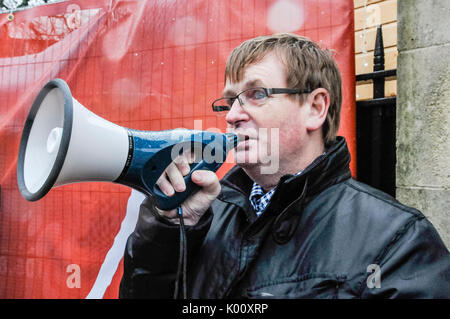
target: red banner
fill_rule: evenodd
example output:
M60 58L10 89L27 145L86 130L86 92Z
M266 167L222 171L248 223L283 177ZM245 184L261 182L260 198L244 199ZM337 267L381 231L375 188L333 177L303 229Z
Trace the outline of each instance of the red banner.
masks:
M135 0L99 1L79 0L41 6L15 13L11 21L6 13L0 16L0 298L116 298L122 271L122 256L126 239L135 226L138 208L143 196L127 187L110 183L78 183L52 189L41 201L28 202L19 194L16 174L19 143L26 116L35 97L44 84L54 78L63 78L69 85L74 97L91 111L113 123L134 129L154 131L181 127L206 130L216 127L225 132L225 120L211 112L211 102L222 94L225 62L232 49L244 40L255 36L287 31L307 36L326 48L334 49L343 78L343 103L340 134L346 136L352 156L355 160L355 113L353 0L272 0L264 1L236 0L195 0L139 1ZM227 163L218 171L221 177L232 165ZM353 159L351 167L355 173L356 164Z

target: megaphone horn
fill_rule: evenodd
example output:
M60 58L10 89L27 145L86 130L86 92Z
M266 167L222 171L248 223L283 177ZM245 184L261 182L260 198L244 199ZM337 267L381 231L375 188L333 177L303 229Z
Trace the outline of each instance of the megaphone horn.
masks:
M103 181L118 183L129 186L155 198L156 204L160 209L167 210L177 208L189 195L198 190L198 186L191 181L190 176L194 170L205 169L216 171L224 163L228 152L237 145L239 139L238 135L180 129L161 131L139 131L119 126L96 115L74 99L66 82L60 79L53 79L42 88L33 103L25 123L20 144L17 168L17 177L19 189L23 197L31 202L41 199L54 187L78 182ZM180 152L188 147L200 149L202 157L192 164L190 173L185 178L186 190L169 197L164 194L155 183L159 177Z

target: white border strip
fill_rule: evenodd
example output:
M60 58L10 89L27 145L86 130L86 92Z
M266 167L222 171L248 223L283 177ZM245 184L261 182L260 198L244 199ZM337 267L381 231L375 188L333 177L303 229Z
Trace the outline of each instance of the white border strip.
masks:
M133 189L128 201L126 214L121 224L121 228L115 238L112 246L108 252L100 269L95 282L89 293L86 297L86 299L99 299L103 298L104 293L111 283L111 282L120 262L123 257L127 239L134 229L137 222L140 205L145 198L145 195Z

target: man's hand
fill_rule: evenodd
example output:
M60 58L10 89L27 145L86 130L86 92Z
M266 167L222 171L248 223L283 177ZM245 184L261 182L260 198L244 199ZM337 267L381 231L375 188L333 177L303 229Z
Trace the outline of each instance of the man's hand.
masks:
M184 221L186 225L195 225L217 197L221 189L217 175L213 172L206 170L198 170L191 173L191 178L194 183L201 187L199 191L192 195L183 202L181 206L183 210ZM184 178L190 171L190 165L194 160L193 155L189 153L184 153L176 158L168 167L156 183L164 194L171 197L176 192L183 192L186 188ZM178 223L178 213L177 209L169 211L164 211L157 208L159 214L171 220L175 223Z

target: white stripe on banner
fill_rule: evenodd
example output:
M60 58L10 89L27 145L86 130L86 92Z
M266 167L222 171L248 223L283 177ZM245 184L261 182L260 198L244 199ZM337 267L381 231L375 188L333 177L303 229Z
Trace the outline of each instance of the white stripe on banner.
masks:
M140 205L145 198L145 195L133 189L128 201L126 214L121 224L121 228L115 238L112 246L108 252L100 269L98 275L94 284L86 299L101 299L109 285L110 285L113 277L123 256L127 239L134 229L137 222Z

